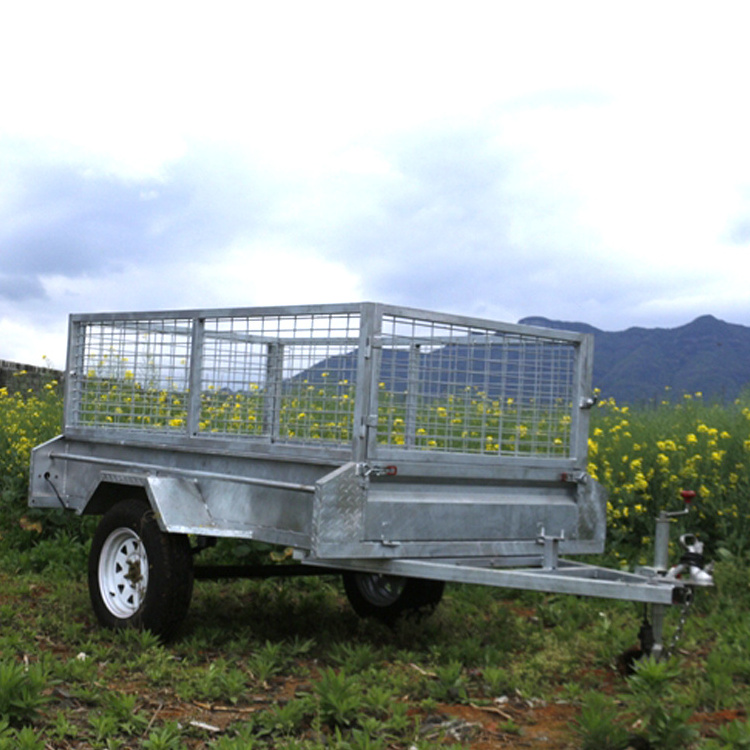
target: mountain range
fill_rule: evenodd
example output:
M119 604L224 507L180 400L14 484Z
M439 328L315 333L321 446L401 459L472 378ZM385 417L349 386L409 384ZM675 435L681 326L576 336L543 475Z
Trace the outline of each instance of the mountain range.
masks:
M600 389L602 397L614 397L617 402L634 404L667 399L672 400L700 392L707 399L732 400L750 384L750 327L725 322L710 315L704 315L683 326L669 329L633 327L619 332L604 331L584 323L551 320L543 317L527 317L518 322L527 325L594 334L594 386Z
M584 323L553 320L538 316L522 318L519 323L532 326L589 333L594 335L594 366L593 383L604 398L612 397L619 403L636 404L681 399L684 394L702 393L705 399L733 400L745 389L750 390L750 327L725 322L710 315L704 315L683 326L668 329L634 327L618 332L604 331ZM295 376L291 380L308 379L312 383L355 381L357 357L356 351L325 359ZM458 351L448 357L438 350L429 357L437 359L430 367L450 370L452 380L493 391L499 374L477 383L467 368L467 356ZM389 380L388 387L398 391L407 388L408 355L396 352L385 358L384 369ZM0 360L0 385L12 390L22 382L13 375L21 368L27 372L44 370L43 376L61 377L62 373L54 372ZM29 387L29 379L23 379L23 388Z

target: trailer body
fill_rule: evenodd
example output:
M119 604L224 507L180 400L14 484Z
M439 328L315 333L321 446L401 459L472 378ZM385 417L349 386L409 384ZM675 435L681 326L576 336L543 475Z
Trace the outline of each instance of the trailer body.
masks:
M301 564L374 575L471 582L667 604L679 599L683 583L656 575L637 576L566 561L560 556L602 552L606 533L606 498L602 487L587 474L588 429L592 395L593 338L589 335L372 303L135 313L76 314L70 317L63 434L33 450L29 502L34 507L63 507L81 514L102 514L136 496L149 504L162 534L260 541L290 547Z

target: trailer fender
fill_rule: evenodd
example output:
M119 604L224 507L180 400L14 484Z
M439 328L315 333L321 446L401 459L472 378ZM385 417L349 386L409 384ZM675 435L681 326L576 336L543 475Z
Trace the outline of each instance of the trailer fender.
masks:
M210 515L197 483L193 480L186 478L124 473L102 472L101 481L89 501L84 512L88 514L100 514L105 512L120 500L139 495L146 499L154 511L160 529L165 532L186 534L190 533L210 536L214 533L216 525Z

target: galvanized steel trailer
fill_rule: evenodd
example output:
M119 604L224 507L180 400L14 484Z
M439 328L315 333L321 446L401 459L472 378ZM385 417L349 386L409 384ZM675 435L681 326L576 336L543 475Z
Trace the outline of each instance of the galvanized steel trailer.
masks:
M660 620L665 606L685 600L686 585L662 565L633 574L567 561L562 556L602 552L605 540L606 502L604 490L586 473L593 348L592 336L372 303L362 304L135 313L78 314L70 316L63 433L33 450L29 505L103 515L93 542L89 578L93 606L101 622L112 627L139 625L169 636L187 613L192 589L194 552L220 536L292 547L299 566L278 568L281 573L343 570L347 594L358 612L390 619L408 609L436 605L445 580L636 601L653 605Z

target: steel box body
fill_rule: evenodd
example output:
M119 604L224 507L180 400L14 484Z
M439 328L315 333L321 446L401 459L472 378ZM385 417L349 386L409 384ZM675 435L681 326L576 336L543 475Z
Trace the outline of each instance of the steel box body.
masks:
M30 503L38 507L69 507L81 513L98 513L136 486L149 497L166 531L252 539L295 547L310 559L475 557L540 554L540 536L556 536L561 553L573 554L602 551L605 533L605 503L602 489L585 474L593 344L590 336L368 303L353 305L86 315L71 315L63 436L33 451Z

